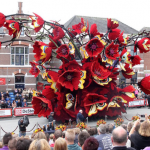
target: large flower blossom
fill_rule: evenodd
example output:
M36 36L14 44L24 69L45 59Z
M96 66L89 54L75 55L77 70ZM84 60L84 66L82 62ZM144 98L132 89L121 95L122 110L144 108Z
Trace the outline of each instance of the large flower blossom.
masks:
M107 19L107 28L110 29L114 29L118 27L119 25L118 21L116 21L110 18L111 19Z
M32 66L29 72L30 73L36 77L39 75L40 71L38 67L37 68L38 64L35 62L30 62L31 66Z
M34 25L34 29L36 33L37 32L43 27L44 21L40 16L34 13L34 15L37 17L30 16L30 17L32 20L32 25Z
M18 22L11 20L6 20L6 24L4 24L4 28L5 26L9 31L9 35L12 35L13 33L13 38L17 38L16 37L18 38L20 34L20 30L21 30Z
M101 53L104 47L105 46L101 43L103 42L99 42L101 41L96 38L94 38L90 40L85 47L86 50L89 56L92 57L96 56L100 53Z
M142 53L146 53L150 51L150 39L148 38L142 38L140 41L136 42L136 43L134 47L134 52L138 51L137 50L138 47L141 54Z
M114 40L119 37L120 33L121 30L119 29L113 29L109 32L108 36L110 40Z

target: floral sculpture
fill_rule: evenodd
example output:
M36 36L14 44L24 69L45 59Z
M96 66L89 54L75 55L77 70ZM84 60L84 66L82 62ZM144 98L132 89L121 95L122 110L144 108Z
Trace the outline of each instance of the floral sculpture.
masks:
M124 121L122 118L118 118L115 120L114 121L116 125L116 127L121 125Z
M133 122L141 118L138 116L133 116L132 119Z
M64 131L66 130L66 126L61 124L57 126L56 126L55 130L59 130Z
M87 127L87 125L83 122L81 122L77 124L76 127L80 129L86 129Z
M31 63L30 61L31 67L30 73L36 77L40 74L43 79L47 80L48 84L42 92L35 92L32 101L32 105L34 109L34 113L40 117L42 116L47 117L53 110L55 113L54 119L63 121L71 119L75 120L76 116L80 109L84 110L84 115L89 117L94 115L98 117L105 116L112 116L121 115L121 112L125 113L124 105L135 98L134 92L135 90L131 85L122 89L117 87L116 80L119 73L122 73L124 77L130 79L134 75L133 66L140 64L141 58L137 55L133 56L127 51L127 47L134 46L135 53L138 48L140 53L146 53L150 51L150 39L149 37L150 31L144 31L135 35L124 35L119 28L119 23L111 19L107 19L107 33L100 33L97 29L97 25L95 24L89 25L88 21L81 18L81 22L72 26L71 28L67 29L62 25L54 21L48 22L38 15L34 13L35 15L17 14L6 16L0 12L0 27L6 27L12 39L8 41L1 41L0 45L7 43L10 45L15 41L25 41L33 43L33 51L35 60ZM150 76L144 78L138 83L140 87L146 94L150 94ZM51 66L47 67L43 64L51 62L55 58L61 61L60 65L57 69ZM18 37L23 27L26 35L30 39L26 40ZM46 38L50 39L48 45L42 41ZM30 34L32 30L38 34L33 37ZM31 22L31 26L27 25Z
M97 122L97 127L101 124L106 124L106 122L102 119L98 121Z
M42 128L37 128L34 132L34 133L43 132L44 132Z

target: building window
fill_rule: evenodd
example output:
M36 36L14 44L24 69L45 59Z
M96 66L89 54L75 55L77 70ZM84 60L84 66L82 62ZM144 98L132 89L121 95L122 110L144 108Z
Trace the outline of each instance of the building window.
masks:
M23 36L24 36L24 27L22 27L20 35Z
M29 47L11 47L11 65L29 65Z

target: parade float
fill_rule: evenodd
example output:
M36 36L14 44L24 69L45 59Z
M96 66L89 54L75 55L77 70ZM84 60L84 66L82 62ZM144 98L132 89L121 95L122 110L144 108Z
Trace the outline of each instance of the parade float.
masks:
M100 33L97 29L97 25L93 23L90 27L88 21L81 18L81 22L72 26L72 28L67 29L62 25L57 22L53 21L50 22L43 20L43 18L36 14L32 15L22 14L15 14L6 16L0 12L0 27L5 27L9 31L9 35L13 38L9 41L0 42L0 46L7 42L9 46L15 41L19 41L23 40L19 36L23 27L28 39L23 41L25 41L33 43L33 51L35 60L31 63L30 61L31 67L30 73L36 77L40 76L48 82L42 92L34 91L32 101L32 106L34 109L34 113L41 117L47 117L51 112L55 112L54 119L59 120L63 122L70 119L75 120L76 116L80 109L84 111L84 116L89 116L102 117L106 115L112 117L126 112L124 105L135 98L134 91L135 91L134 87L130 85L124 88L118 88L116 81L120 72L125 78L130 79L134 74L133 67L140 64L141 58L137 55L131 55L127 47L134 46L135 53L139 49L139 53L146 53L150 51L150 31L142 31L142 33L126 35L119 29L119 23L116 21L111 19L107 19L107 33ZM142 91L150 95L150 76L149 76L142 79L138 84ZM59 68L54 68L49 64L54 57L61 61ZM32 30L37 34L34 38L29 35ZM49 43L47 44L42 41L46 38L49 39Z

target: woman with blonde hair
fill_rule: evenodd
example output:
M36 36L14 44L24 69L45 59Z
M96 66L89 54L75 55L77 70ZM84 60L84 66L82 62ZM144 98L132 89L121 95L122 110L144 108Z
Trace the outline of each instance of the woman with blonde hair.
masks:
M45 139L37 139L33 141L32 142L30 145L29 150L51 150L51 149L48 143Z
M44 132L37 132L34 137L34 140L39 139L43 139L47 140L46 136Z
M55 141L54 150L68 150L66 140L60 137Z
M146 114L145 116L145 119L147 119L143 122L142 122L138 131L137 133L135 130L136 126L139 124L140 120L137 120L133 126L129 134L129 137L131 141L134 145L134 147L136 150L140 150L145 148L146 146L150 146L150 123L148 118Z

